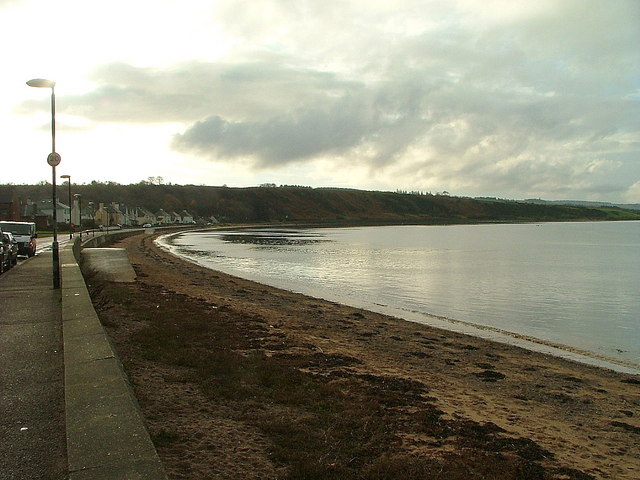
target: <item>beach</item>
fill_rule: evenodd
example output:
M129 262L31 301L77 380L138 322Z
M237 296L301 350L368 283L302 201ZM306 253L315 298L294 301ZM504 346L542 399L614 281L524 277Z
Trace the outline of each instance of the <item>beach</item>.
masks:
M116 286L89 279L96 309L125 367L156 447L170 478L238 478L253 479L300 478L395 478L413 478L640 479L640 378L346 306L250 282L186 262L155 246L151 235L136 235L113 245L126 248L138 281ZM232 372L220 365L237 365Z

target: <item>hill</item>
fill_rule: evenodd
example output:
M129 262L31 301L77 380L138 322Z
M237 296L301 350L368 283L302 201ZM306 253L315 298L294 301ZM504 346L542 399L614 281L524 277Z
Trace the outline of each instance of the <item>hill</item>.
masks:
M85 185L72 185L72 194L81 193L83 205L114 202L131 206L141 206L155 213L161 208L169 212L185 210L199 217L214 216L223 222L279 222L348 224L353 223L448 223L538 221L606 220L621 220L640 219L640 213L612 206L596 207L528 203L504 200L474 199L440 195L368 191L349 189L294 187L290 186L238 188L186 185L158 185L143 183L128 185L93 182ZM20 199L40 200L51 197L51 185L18 185L12 186ZM68 188L66 184L59 187L59 200L67 204Z
M574 200L558 200L552 201L537 199L526 199L525 202L530 203L548 204L555 205L569 205L591 207L617 207L629 210L640 210L640 203L628 204L616 204L609 202L586 201Z

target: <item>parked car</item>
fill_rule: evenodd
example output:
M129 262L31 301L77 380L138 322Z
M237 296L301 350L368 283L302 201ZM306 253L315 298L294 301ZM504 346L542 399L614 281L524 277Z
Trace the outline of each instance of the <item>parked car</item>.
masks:
M10 232L6 232L2 231L4 232L0 232L0 240L2 244L3 255L2 260L2 271L5 271L17 264L18 248L18 243Z
M34 256L36 253L36 241L37 235L35 222L24 222L2 221L0 223L0 230L4 232L11 232L18 243L18 254L30 257Z
M7 266L8 262L7 260L8 258L8 252L5 248L4 241L3 242L2 231L0 227L0 274L4 273L8 268Z

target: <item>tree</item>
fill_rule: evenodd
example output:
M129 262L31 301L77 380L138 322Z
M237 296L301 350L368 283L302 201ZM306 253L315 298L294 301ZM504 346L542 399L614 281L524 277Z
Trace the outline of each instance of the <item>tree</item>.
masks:
M164 182L164 180L162 176L151 176L147 178L147 182L145 183L152 185L162 185Z

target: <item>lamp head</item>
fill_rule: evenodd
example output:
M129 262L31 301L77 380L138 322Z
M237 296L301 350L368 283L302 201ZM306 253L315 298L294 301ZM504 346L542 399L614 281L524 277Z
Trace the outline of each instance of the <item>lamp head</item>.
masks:
M28 86L35 87L48 88L52 88L55 86L56 82L51 80L45 79L33 79L26 82Z
M61 177L59 178L69 179L72 177L69 175L61 175Z

